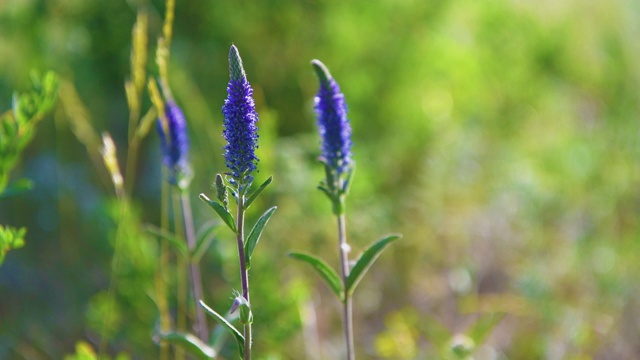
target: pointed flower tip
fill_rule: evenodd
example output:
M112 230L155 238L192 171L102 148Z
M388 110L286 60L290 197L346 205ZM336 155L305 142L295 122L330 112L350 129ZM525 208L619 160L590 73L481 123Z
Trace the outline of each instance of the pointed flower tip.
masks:
M327 84L332 77L328 69L320 60L315 59L311 61L311 63L321 84Z
M237 47L233 44L230 49L229 56L229 66L230 76L231 80L239 80L246 77L246 75L243 67L242 60L239 54Z

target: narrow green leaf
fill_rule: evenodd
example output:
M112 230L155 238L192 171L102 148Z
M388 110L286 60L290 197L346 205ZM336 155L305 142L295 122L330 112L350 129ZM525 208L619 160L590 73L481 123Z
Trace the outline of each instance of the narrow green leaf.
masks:
M506 314L504 313L487 313L485 314L481 314L476 321L470 328L467 332L470 338L479 346L484 343L486 339L500 322L502 321Z
M248 197L244 204L244 208L248 210L249 207L263 190L272 182L273 178L271 175L265 182Z
M329 287L338 297L342 301L344 300L344 296L343 287L341 280L335 271L322 260L314 256L308 254L300 253L293 252L288 254L292 258L305 262L312 266L320 276L326 282Z
M220 352L225 344L228 338L229 334L225 327L217 323L210 336L209 342L212 347L217 351L215 352Z
M401 237L401 235L391 235L377 241L364 251L357 261L346 280L345 290L348 295L352 294L355 288L372 264L386 247L393 241Z
M200 194L200 199L206 203L215 210L220 217L234 233L237 232L235 222L232 216L224 206L216 202L211 200L204 194Z
M192 334L175 332L171 332L164 334L159 334L159 338L168 342L179 346L186 350L191 354L196 356L200 359L214 359L217 355L215 350L203 342L198 338Z
M200 305L204 308L207 313L213 317L233 335L236 340L238 347L239 352L241 359L244 355L245 340L243 335L230 323L222 316L209 307L201 300L199 300Z
M28 179L24 178L16 181L12 183L0 193L0 199L2 199L20 195L32 189L33 183Z
M353 177L355 173L356 168L355 166L355 162L353 162L348 172L347 177L343 185L342 192L342 194L347 195L348 195L352 182Z
M191 262L198 263L210 245L214 238L213 234L217 228L220 224L217 222L211 221L204 224L197 234L196 242L196 246L191 256Z
M422 319L422 321L418 321L418 326L423 333L427 340L431 343L440 351L444 351L447 347L449 340L454 336L448 328L444 326L440 320L434 316L426 314L426 319Z
M253 252L257 244L266 225L273 214L278 207L274 206L266 211L258 220L250 232L244 246L245 246L245 258L248 269L250 266L250 260Z
M321 185L317 187L320 190L332 201L333 201L334 197L332 193L325 187Z
M182 240L177 237L174 234L153 225L147 224L142 228L148 233L168 241L168 242L181 256L188 257L189 253L186 243Z

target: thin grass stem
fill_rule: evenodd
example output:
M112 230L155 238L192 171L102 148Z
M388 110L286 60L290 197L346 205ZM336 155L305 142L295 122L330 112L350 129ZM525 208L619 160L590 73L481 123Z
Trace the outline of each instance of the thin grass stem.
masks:
M192 290L196 306L196 312L195 325L198 337L204 342L208 343L208 330L204 310L201 306L197 306L198 301L203 299L203 293L200 266L198 262L190 261L189 262ZM192 254L196 247L196 238L191 209L190 200L187 191L183 191L180 196L181 200L183 218L185 227L187 244L190 254Z
M160 238L160 250L158 266L156 274L156 295L159 313L160 313L160 326L163 333L171 331L172 321L167 300L167 291L166 276L169 265L169 251L167 241ZM166 182L162 182L161 191L161 217L160 221L161 229L167 231L169 227L169 208L170 204L169 200L170 190L170 185ZM160 340L160 360L169 360L169 342ZM162 171L162 178L166 178L167 169L163 166Z
M115 302L115 294L117 287L119 270L120 264L122 235L124 230L123 222L126 216L128 206L126 197L121 192L118 194L119 214L118 222L114 244L114 254L112 260L109 284L109 287L107 293L107 307L104 319L104 323L100 332L100 336L98 348L98 359L102 359L105 353L108 341L108 335L111 325L110 320L112 316L113 308L113 302Z

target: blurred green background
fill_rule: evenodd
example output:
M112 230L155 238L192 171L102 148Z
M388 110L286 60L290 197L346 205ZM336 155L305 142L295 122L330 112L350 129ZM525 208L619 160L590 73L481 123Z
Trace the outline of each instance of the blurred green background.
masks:
M312 103L318 85L309 63L315 57L326 63L343 89L350 108L357 173L348 202L348 230L354 254L385 233L400 232L405 236L382 255L355 294L356 344L360 359L441 359L450 337L438 335L446 328L452 334L464 334L480 313L507 313L476 353L479 359L640 359L640 223L639 104L640 76L640 4L635 1L578 0L556 1L499 0L261 1L178 1L171 52L171 89L189 121L195 177L191 196L197 225L215 216L197 197L224 168L221 106L226 95L228 47L233 43L240 49L260 114L259 181L272 174L276 180L256 207L279 206L255 254L251 277L255 327L255 351L258 359L334 359L343 357L339 304L308 268L285 257L289 250L313 252L337 265L335 231L328 201L315 188L322 176ZM27 88L30 71L54 69L65 82L56 111L42 123L13 178L32 178L36 187L28 194L0 202L0 223L28 227L26 247L10 252L0 270L0 359L57 359L74 352L74 344L81 339L97 346L109 282L117 215L112 185L95 151L78 140L80 120L89 121L97 132L110 131L124 158L129 117L123 83L130 75L131 31L139 9L149 13L149 74L158 74L153 55L164 12L164 1L36 0L0 1L0 113L10 109L12 91ZM159 224L161 171L158 138L153 130L142 145L132 197L136 215L126 219L131 233L119 272L109 353L126 352L134 358L156 358L158 349L152 338L158 315L152 296L157 241L137 230L141 223ZM221 232L202 262L207 302L217 309L227 309L239 278L231 233ZM261 212L254 209L249 215L253 222Z

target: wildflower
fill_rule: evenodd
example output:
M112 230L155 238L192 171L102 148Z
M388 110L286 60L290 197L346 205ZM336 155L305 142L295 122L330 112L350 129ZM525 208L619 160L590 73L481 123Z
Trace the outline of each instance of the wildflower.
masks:
M169 100L166 104L165 111L165 115L167 122L166 135L162 120L159 119L157 128L160 137L163 159L163 163L169 170L169 182L174 185L180 185L183 180L190 180L191 169L190 168L188 155L189 151L189 142L186 121L183 112L173 101Z
M250 185L253 178L250 174L256 169L256 165L259 160L255 154L258 139L256 123L258 118L253 97L253 91L246 77L237 48L232 45L229 53L230 79L227 89L228 96L222 109L224 117L224 130L223 134L228 143L225 147L225 164L231 171L230 184L235 185Z
M353 162L351 155L351 149L352 145L351 136L351 129L347 115L347 108L344 96L341 92L338 84L333 78L324 64L318 60L313 60L312 64L320 81L320 85L319 90L315 98L315 110L317 117L317 122L322 143L321 147L322 149L321 160L331 169L336 171L338 177L343 174L348 172Z

